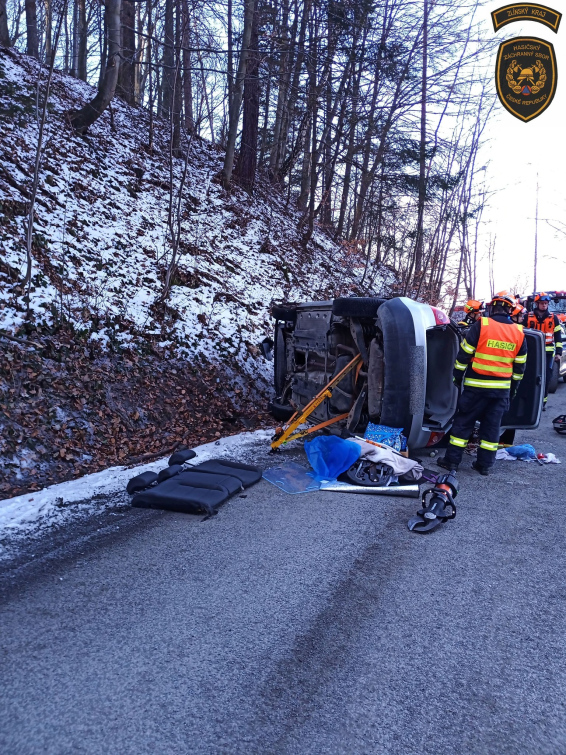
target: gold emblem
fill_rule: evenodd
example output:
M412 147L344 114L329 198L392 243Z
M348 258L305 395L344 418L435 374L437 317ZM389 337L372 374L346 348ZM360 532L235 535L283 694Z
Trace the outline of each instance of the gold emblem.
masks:
M507 70L506 78L509 86L516 94L524 93L525 94L536 94L543 88L547 78L545 69L541 61L537 60L535 64L532 68L522 68L518 65L516 60L513 60ZM514 78L515 74L517 77L516 81Z
M498 95L504 107L516 117L527 122L541 114L550 104L555 94L557 81L557 70L555 53L552 44L537 38L518 37L502 43L499 49L496 67L496 83Z

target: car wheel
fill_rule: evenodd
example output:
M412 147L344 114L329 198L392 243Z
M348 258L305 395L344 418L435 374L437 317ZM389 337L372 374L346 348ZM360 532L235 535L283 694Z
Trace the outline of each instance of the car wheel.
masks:
M338 316L359 318L372 317L376 317L378 307L387 300L382 298L366 297L352 297L350 298L338 298L333 301L332 310L333 314Z
M549 393L555 393L557 389L559 380L559 366L557 362L554 362L552 370L551 377L549 381L548 390Z
M274 319L282 321L296 323L297 315L296 309L288 306L274 305L271 310L271 314Z
M286 359L285 340L284 335L279 323L276 322L274 338L274 386L276 395L279 396L283 393L287 370Z
M287 404L282 404L274 401L269 403L268 408L271 415L278 421L284 422L288 420L292 417L295 411L291 405Z

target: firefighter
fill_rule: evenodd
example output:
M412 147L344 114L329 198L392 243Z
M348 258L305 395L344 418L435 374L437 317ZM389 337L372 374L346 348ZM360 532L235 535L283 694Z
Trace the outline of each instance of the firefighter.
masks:
M464 306L465 317L462 321L458 322L458 328L463 332L465 331L482 316L484 306L482 301L469 299Z
M560 362L560 358L562 354L563 345L561 341L561 328L559 318L549 311L550 296L544 292L535 294L534 299L535 306L533 311L529 313L525 323L526 328L536 329L542 332L545 337L546 361L546 383L543 407L545 411L548 397L548 387L552 375L553 367L555 361Z
M464 389L460 397L445 456L437 461L440 466L451 471L456 471L475 426L476 420L480 422L479 432L480 440L477 459L471 466L482 475L487 475L494 463L500 435L501 420L517 390L526 368L527 346L522 326L511 322L510 315L516 304L511 295L504 291L495 295L490 304L490 317L483 317L471 326L461 344L453 370L454 382L459 387L464 383Z
M523 324L528 311L526 309L521 303L520 300L517 299L515 306L513 310L510 315L511 321L517 324Z

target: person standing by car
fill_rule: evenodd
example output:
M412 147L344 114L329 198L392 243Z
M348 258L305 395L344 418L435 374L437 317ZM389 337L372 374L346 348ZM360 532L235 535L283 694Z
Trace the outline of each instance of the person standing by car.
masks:
M460 331L463 333L469 329L481 316L484 308L483 302L476 300L469 299L464 306L465 318L457 324Z
M517 299L515 306L510 316L511 321L517 324L523 324L528 311L526 309L521 303L520 300Z
M490 317L483 317L471 326L460 346L453 372L454 383L459 387L464 383L464 389L460 397L445 456L437 460L438 465L451 471L456 471L475 426L476 420L480 422L480 441L476 460L471 466L482 475L487 475L494 463L500 435L501 420L517 390L526 368L527 345L522 326L511 322L510 315L516 304L511 295L504 291L495 295L490 304Z
M560 322L557 316L549 311L550 296L544 292L535 294L534 299L535 306L533 311L529 313L526 321L525 326L529 328L541 331L545 337L545 346L547 359L546 366L546 381L543 410L545 410L548 397L548 388L552 376L554 361L560 362L563 348Z

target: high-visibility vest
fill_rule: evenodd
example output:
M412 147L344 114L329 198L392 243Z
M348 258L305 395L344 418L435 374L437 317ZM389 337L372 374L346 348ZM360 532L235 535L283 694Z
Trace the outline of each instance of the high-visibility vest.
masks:
M541 322L531 311L528 316L526 327L533 329L536 329L544 333L545 337L546 351L554 351L554 333L555 329L554 322L554 316L551 314L547 315Z
M500 323L490 318L482 317L479 341L472 362L472 368L476 373L500 379L510 379L513 372L513 362L523 344L524 338L523 326L516 324Z

